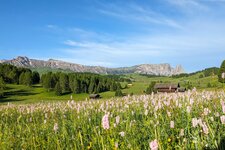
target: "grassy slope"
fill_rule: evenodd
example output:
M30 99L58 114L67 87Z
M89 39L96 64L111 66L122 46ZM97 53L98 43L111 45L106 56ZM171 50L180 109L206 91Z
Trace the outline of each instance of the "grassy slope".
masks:
M174 83L180 83L182 87L183 86L186 84L184 83L191 82L194 88L195 87L198 89L213 89L222 88L222 84L218 82L218 80L217 76L213 76L201 78L199 78L200 73L189 77L176 78L166 77L153 77L149 78L145 76L137 75L139 74L134 74L126 75L129 77L135 79L135 82L133 82L133 86L127 89L124 89L123 92L128 93L140 94L143 93L143 92L152 81L154 81L158 82L158 81ZM209 83L213 86L210 88L208 88L207 85Z
M203 89L207 88L207 84L209 83L215 87L209 88L207 89L214 89L221 88L222 84L217 82L217 76L207 77L203 78L199 78L199 74L194 75L190 77L186 77L174 79L169 77L152 77L150 78L136 74L130 74L125 76L132 78L136 81L132 83L132 86L122 90L124 92L122 93L131 94L129 93L138 94L143 94L143 92L152 81L158 81L167 82L178 83L178 82L183 86L185 82L190 81L188 82L192 82L193 86L198 88L199 89ZM63 100L70 100L70 98L71 94L66 94L62 96L55 96L54 92L48 92L39 85L34 86L32 87L28 87L21 85L11 85L7 84L7 88L5 91L6 98L2 98L1 97L0 102L9 102L28 103L44 101ZM90 95L86 94L72 94L75 101L85 100ZM104 100L112 97L114 96L114 92L104 92L100 94ZM126 83L122 83L123 88Z

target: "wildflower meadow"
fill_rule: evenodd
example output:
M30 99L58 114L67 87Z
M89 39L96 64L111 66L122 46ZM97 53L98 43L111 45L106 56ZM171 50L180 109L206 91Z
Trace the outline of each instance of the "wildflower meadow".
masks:
M11 104L0 106L0 145L1 149L71 149L84 150L88 149L99 150L111 150L122 149L145 150L182 149L225 149L223 145L225 134L225 95L224 91L198 91L194 90L183 93L170 93L133 96L128 96L120 98L112 98L108 100L91 100L76 102L72 100L65 102L25 104L21 105Z

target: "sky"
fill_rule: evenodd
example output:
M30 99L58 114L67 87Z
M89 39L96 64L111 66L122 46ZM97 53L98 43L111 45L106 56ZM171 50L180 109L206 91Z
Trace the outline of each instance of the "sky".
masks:
M0 0L0 59L11 59L20 56L26 56L30 58L45 60L51 59L56 59L85 65L89 65L111 67L120 67L131 66L139 64L152 64L169 63L174 67L180 63L187 72L194 72L209 67L219 67L221 63L225 58L225 0L35 0Z

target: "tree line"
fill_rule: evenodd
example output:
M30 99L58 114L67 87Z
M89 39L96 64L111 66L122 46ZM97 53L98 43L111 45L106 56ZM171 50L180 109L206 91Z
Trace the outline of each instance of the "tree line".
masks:
M18 84L30 86L33 84L38 84L40 80L40 76L38 72L34 71L33 73L30 69L25 68L21 68L8 64L0 64L0 97L3 97L4 95L5 84Z
M106 76L99 75L90 73L68 73L70 74L59 72L55 73L49 72L47 73L42 75L41 80L43 87L49 91L55 91L56 95L61 95L65 93L76 93L74 94L83 93L99 93L107 91L115 91L122 88L119 82L117 82L113 79Z
M38 72L34 71L33 73L30 69L26 68L21 68L8 64L0 64L0 76L4 81L5 83L12 84L18 84L30 86L33 84L38 84L40 80L40 76Z

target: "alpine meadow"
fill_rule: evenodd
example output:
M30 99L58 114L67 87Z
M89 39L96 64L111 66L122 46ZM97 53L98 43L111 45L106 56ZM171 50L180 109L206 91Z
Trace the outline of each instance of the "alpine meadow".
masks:
M14 149L23 150L29 149L34 150L145 150L225 150L225 35L225 1L221 0L128 0L116 0L112 1L102 0L67 0L61 1L47 0L43 1L15 0L2 1L0 7L0 112L0 150Z

